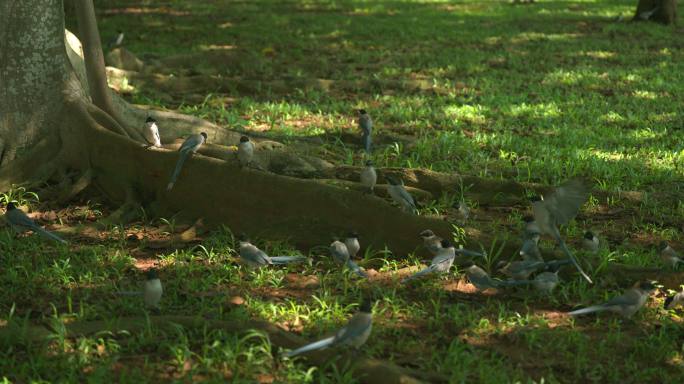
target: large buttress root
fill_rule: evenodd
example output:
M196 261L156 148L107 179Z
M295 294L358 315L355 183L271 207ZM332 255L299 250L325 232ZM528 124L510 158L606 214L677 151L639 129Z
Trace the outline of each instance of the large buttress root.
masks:
M91 167L96 176L92 182L100 188L114 201L125 201L131 188L142 203L155 207L158 215L172 215L179 212L188 219L204 218L208 226L224 224L235 231L248 233L256 237L287 239L297 246L306 249L315 246L329 244L333 235L341 235L352 229L358 231L367 245L377 249L386 247L402 256L415 250L420 243L417 233L429 227L446 238L452 230L446 221L407 214L380 198L310 180L299 179L248 169L240 169L236 163L195 155L187 161L173 190L168 193L165 188L178 156L178 152L146 149L138 143L104 128L91 118L85 104L81 102L71 102L65 111L62 129L62 140L66 146L62 152L66 166L77 169ZM487 243L487 239L479 238L480 242Z

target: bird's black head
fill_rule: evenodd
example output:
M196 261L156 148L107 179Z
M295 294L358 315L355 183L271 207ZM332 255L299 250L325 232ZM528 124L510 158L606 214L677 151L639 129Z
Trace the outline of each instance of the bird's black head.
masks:
M122 34L123 32L124 31L120 29L118 30L117 31L118 34Z
M434 232L428 229L427 229L423 231L418 235L421 237L426 238L431 237L435 235Z
M661 241L659 244L659 250L662 251L666 249L669 245L670 244L666 241Z
M150 116L148 116L146 120L146 123L149 123L156 122L156 120Z
M454 247L454 246L450 241L446 239L442 239L441 244L442 248L447 248Z
M363 313L371 313L372 311L372 301L369 299L367 298L363 300L359 308L359 311Z
M529 215L523 217L523 221L526 223L530 223L534 221L534 217Z
M637 284L637 288L638 288L644 291L652 291L658 288L650 281L643 281L638 283Z
M373 161L369 159L370 160L366 160L365 165L369 167L372 166L373 166Z
M241 143L248 142L250 141L249 137L243 135L242 137L241 135L240 141Z
M400 185L400 183L399 179L393 176L389 175L385 176L385 177L390 185Z
M347 236L347 238L350 238L359 239L359 234L355 231L350 231Z
M201 132L200 135L203 136L203 137L205 140L209 137L208 136L205 132Z
M594 233L591 231L586 231L584 234L584 238L588 240L593 240L594 236Z
M151 268L147 270L146 275L147 280L159 279L158 278L158 274L156 268Z
M366 115L367 113L368 112L364 109L359 109L358 111L360 115Z
M243 232L241 232L238 236L238 241L245 242L249 242L249 238L247 234Z
M664 308L667 309L670 304L674 299L675 296L673 295L669 295L671 296L666 297L664 304Z
M539 195L534 195L528 198L530 199L527 199L531 202L536 202L541 201L543 200L541 196Z
M6 207L6 210L9 211L16 209L17 209L17 208L14 202L9 202Z

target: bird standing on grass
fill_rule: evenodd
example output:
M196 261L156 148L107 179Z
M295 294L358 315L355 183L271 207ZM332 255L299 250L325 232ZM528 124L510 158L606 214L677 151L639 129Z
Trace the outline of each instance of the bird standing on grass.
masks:
M44 229L38 225L24 213L21 209L17 208L14 202L8 202L4 216L8 223L18 232L22 232L26 230L31 230L43 236L66 245L66 241L51 232Z
M678 264L684 263L684 261L681 257L678 252L673 249L665 240L660 243L660 253L661 259L666 266L672 268L677 268Z
M355 258L358 253L360 249L359 236L357 232L353 231L346 236L344 243L349 253L351 259Z
M237 157L241 167L249 166L252 161L254 153L254 144L250 141L249 137L243 135L240 139L240 143L238 144Z
M519 253L525 261L544 261L542 257L538 246L538 242L540 238L540 233L528 233L526 232L524 236L523 244Z
M368 192L372 194L377 181L377 174L373 164L372 160L367 160L365 164L365 168L360 172L360 183L366 188L368 188Z
M387 175L386 178L389 183L387 190L392 199L404 210L409 212L416 213L417 211L417 207L415 202L413 198L405 188L402 180L397 178L393 176Z
M423 239L423 245L431 254L436 255L441 251L442 247L442 238L436 235L432 230L427 229L423 231L418 235Z
M587 252L594 253L598 253L600 243L599 239L597 235L591 231L586 231L582 239L582 246Z
M362 277L367 278L368 276L352 259L351 261L350 253L346 245L338 240L334 240L330 246L330 252L333 259L337 263L347 267L353 271L353 272Z
M358 125L362 133L362 144L366 152L366 153L370 154L371 150L371 145L372 137L371 139L372 132L372 128L373 124L370 115L363 108L358 111Z
M143 296L144 302L147 308L158 310L160 301L163 293L162 285L155 268L150 268L146 274L146 280L144 285Z
M161 147L160 135L159 132L157 122L154 118L148 116L143 127L143 135L149 146L154 147Z
M337 331L335 335L307 345L286 353L284 356L290 358L307 352L319 350L331 347L351 347L357 350L366 342L370 335L372 330L372 305L369 300L365 300L362 304L359 311L354 315L344 327Z
M167 187L167 191L170 191L173 187L179 175L184 163L190 155L196 153L199 148L204 144L207 138L207 134L203 132L199 134L194 134L188 137L183 143L179 149L180 155L170 181Z
M455 258L455 247L447 240L442 240L440 249L436 256L432 260L430 266L402 280L402 284L406 283L412 280L429 274L438 273L447 273L452 266Z
M258 268L268 265L278 265L287 264L295 262L300 262L306 260L306 257L300 256L268 256L267 254L251 243L249 239L246 235L242 234L239 239L239 254L241 262L242 262L249 267Z
M631 288L626 291L622 295L615 297L604 303L569 312L568 315L575 316L597 312L608 311L616 313L626 317L630 317L643 307L650 295L656 288L651 282L638 282Z
M556 240L564 253L572 260L573 264L581 275L590 283L592 283L591 279L583 270L575 258L567 247L560 234L558 227L567 223L576 216L580 208L588 198L589 190L580 179L572 179L559 186L554 192L545 197L535 199L532 203L532 207L534 215L534 222L542 234L549 234ZM527 228L533 228L529 221Z

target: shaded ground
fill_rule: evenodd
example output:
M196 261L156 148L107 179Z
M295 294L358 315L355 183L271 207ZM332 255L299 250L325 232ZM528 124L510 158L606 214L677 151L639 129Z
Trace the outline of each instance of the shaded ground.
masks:
M361 294L376 296L375 329L363 354L446 376L450 382L625 382L680 382L684 378L681 312L663 312L661 293L632 321L603 316L571 320L562 313L576 306L600 301L632 283L609 267L619 265L660 268L655 245L664 238L682 250L683 136L681 126L681 29L614 21L618 15L632 15L632 1L590 2L552 1L514 7L504 2L359 1L153 2L97 2L102 36L113 36L117 28L126 30L125 47L145 60L150 72L118 75L113 85L134 102L183 111L253 135L277 140L340 165L361 165L353 110L364 106L375 119L378 137L373 158L380 167L421 167L495 179L552 184L575 175L587 176L596 183L591 200L563 232L598 283L590 287L568 271L560 288L548 298L524 290L476 293L459 273L402 287L394 276L419 263L418 257L367 250L361 264L378 272L369 282L362 282L330 265L325 244L310 251L311 264L251 273L236 265L234 241L229 229L185 232L191 225L168 218L102 228L94 225L111 210L84 194L68 208L32 203L40 222L63 233L73 244L59 248L33 237L16 238L0 229L0 254L5 268L1 278L0 321L94 320L143 314L138 299L117 297L114 291L139 288L145 268L158 265L165 286L162 313L231 321L262 318L311 339L332 331L349 318ZM0 371L17 383L40 378L53 381L110 380L137 382L164 379L252 382L355 382L354 374L325 366L312 370L303 363L277 360L262 337L180 328L173 332L154 329L127 336L106 333L74 339L55 338L43 349L17 343L2 352ZM478 201L478 193L465 184L426 206L420 214L439 215L458 223L453 204L463 197L473 210L464 230L497 233L499 241L516 242L527 205ZM587 228L598 232L606 246L595 256L579 251L580 236ZM257 240L271 254L298 253L286 244ZM490 254L486 268L515 255L496 254L497 244L482 244ZM545 257L557 253L549 240L542 242ZM668 289L684 282L666 281Z

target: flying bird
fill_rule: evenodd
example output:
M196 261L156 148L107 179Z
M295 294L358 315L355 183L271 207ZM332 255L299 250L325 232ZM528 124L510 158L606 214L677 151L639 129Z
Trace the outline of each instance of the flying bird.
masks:
M44 229L38 225L24 213L21 209L17 208L14 202L9 202L6 207L6 211L4 215L7 222L18 232L22 232L26 230L30 230L60 243L67 244L67 242L58 236L49 231Z
M251 243L249 239L246 235L242 234L239 238L239 254L241 262L242 262L249 267L254 268L259 268L268 265L279 265L305 261L307 257L299 256L268 256L267 254Z
M402 179L398 179L393 176L387 175L386 178L389 183L389 185L387 189L390 196L403 210L415 213L417 212L417 207L415 202L413 198L405 188Z
M370 115L363 108L358 111L358 125L362 133L362 144L366 152L369 153L371 152L371 145L372 137L371 139L372 132L372 128L373 124Z
M377 174L373 164L372 160L366 160L364 169L360 173L360 183L366 188L368 188L368 192L372 194L377 181Z
M560 234L558 227L567 223L576 216L580 208L588 198L589 190L581 180L577 179L571 179L560 186L552 193L545 197L535 199L532 203L532 207L534 215L534 223L541 233L551 235L558 243L565 254L572 260L573 264L582 276L590 283L592 283L591 279L583 270L575 258L567 247ZM535 230L535 226L528 222L526 230L531 231Z
M286 353L284 356L290 358L307 352L319 350L331 347L351 347L358 350L364 344L365 344L371 333L372 327L372 303L368 300L364 300L360 307L360 309L348 322L344 327L337 331L335 335L307 345Z
M118 30L116 35L109 43L107 47L108 51L114 48L122 45L124 38L124 33L122 30Z
M447 273L452 266L455 258L455 247L447 240L442 240L440 250L432 260L430 266L402 280L402 283L406 283L412 280L429 274L438 273Z
M352 259L351 261L350 253L346 245L338 240L334 240L330 246L330 252L333 259L337 263L345 266L361 277L367 278L368 276Z
M161 147L160 135L159 132L157 122L154 118L148 116L143 127L143 135L149 146L154 147Z
M634 286L621 295L613 298L602 304L592 306L570 312L567 314L574 316L604 311L608 311L616 313L626 317L630 317L643 307L650 295L656 288L651 282L637 282Z
M184 163L189 156L197 152L197 151L205 142L207 138L207 134L203 132L202 133L190 135L183 143L179 149L180 155L170 181L167 187L167 191L170 191L173 187L179 175Z
M254 144L250 141L249 137L243 135L240 139L240 143L238 144L237 157L241 167L249 166L252 161L254 153Z

